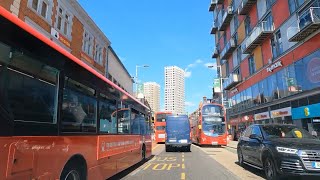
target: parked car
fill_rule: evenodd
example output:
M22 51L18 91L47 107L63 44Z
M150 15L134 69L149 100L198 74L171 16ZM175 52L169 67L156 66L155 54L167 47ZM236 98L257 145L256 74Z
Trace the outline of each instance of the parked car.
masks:
M238 157L238 161L241 166L245 164L264 171L268 180L273 180L278 179L283 176L302 175L307 175L320 176L320 140L313 137L309 132L294 125L273 124L265 125L255 124L248 127L238 141L237 151Z
M175 148L182 148L189 152L190 150L191 143L190 132L190 127L189 120L187 115L171 115L166 117L166 137L165 146L166 152L170 151Z

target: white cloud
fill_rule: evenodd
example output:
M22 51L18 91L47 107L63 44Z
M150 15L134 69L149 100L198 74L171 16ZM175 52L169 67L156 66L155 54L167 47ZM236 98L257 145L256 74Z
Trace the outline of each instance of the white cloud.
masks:
M191 72L190 69L196 66L198 65L196 64L201 64L204 62L200 59L198 59L194 61L195 62L188 65L187 66L184 71L185 71L185 77L187 78L191 76Z
M192 102L187 102L189 101L185 102L185 106L190 107L192 107L196 105Z
M184 77L188 78L192 76L190 75L193 74L189 71L185 71L184 76Z
M204 62L200 59L198 59L194 62L198 64L200 64Z

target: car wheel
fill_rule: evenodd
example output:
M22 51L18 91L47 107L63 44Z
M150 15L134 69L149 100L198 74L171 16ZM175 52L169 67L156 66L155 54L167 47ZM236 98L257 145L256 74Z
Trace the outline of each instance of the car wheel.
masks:
M238 162L240 166L243 166L244 165L243 161L244 163L243 158L243 156L242 152L240 148L239 147L237 151L238 157Z
M265 159L264 164L264 169L266 177L269 180L276 180L280 179L278 174L276 170L276 168L274 162L270 156L269 156Z

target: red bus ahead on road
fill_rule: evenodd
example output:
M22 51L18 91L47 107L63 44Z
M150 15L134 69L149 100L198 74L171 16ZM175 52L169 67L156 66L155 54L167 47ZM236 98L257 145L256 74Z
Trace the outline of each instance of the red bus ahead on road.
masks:
M71 54L0 6L0 134L0 179L71 179L83 180L87 179L102 180L110 177L147 157L151 156L150 109L132 96Z
M227 133L226 120L223 106L222 105L205 101L205 102L200 103L199 108L189 116L189 118L192 130L192 139L193 143L201 145L227 145Z
M156 143L160 143L160 142L164 143L165 141L165 136L166 120L166 116L173 114L170 112L156 112L155 115L154 127L155 131L155 139Z

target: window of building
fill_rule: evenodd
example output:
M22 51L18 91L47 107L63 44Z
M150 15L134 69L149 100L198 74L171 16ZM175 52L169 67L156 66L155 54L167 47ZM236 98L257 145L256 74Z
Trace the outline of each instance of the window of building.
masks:
M226 71L226 77L230 76L229 75L229 63L227 62L225 63Z
M227 42L226 31L223 36L224 46L226 46Z
M234 42L237 46L238 42L238 34L237 31L233 37Z
M91 57L93 56L93 49L94 39L92 35L87 31L85 29L83 36L83 44L82 48L83 52L84 52Z
M52 13L53 4L52 0L29 0L28 3L28 7L34 11L43 18L49 23L51 23L51 19Z
M66 10L68 9L64 7L60 4L57 8L56 22L56 26L55 26L59 31L61 33L67 37L67 38L71 39L72 21L72 16L70 12Z
M248 60L249 61L248 65L249 63L249 71L250 75L254 74L256 70L256 68L254 58L253 56L250 56Z
M103 64L103 48L98 44L96 44L95 49L95 53L94 60L101 65Z
M271 9L272 5L274 4L276 0L266 0L266 3L267 9Z
M272 49L273 59L274 59L283 53L283 47L281 35L281 31L279 29L279 32L278 30L272 38L271 41L271 45Z
M242 53L241 46L239 46L239 48L237 50L237 59L239 65L242 60Z
M248 36L251 31L251 25L250 16L246 16L245 21L245 28L246 36Z
M289 9L291 14L295 12L305 1L306 0L290 0L288 1L289 7Z
M234 18L234 24L235 32L236 30L239 26L239 22L238 15L239 14L235 13Z
M261 103L260 96L259 86L257 82L256 84L252 86L252 91L253 103L256 104L260 104Z

